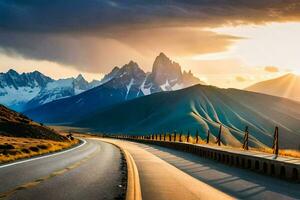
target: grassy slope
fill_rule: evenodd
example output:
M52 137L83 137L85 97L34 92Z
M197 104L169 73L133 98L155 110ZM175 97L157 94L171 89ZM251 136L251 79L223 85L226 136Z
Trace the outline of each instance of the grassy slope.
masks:
M52 152L67 148L73 145L78 143L78 140L69 140L64 136L60 134L53 129L42 125L31 120L25 116L0 105L0 163L12 161L17 159L26 158L38 155Z
M19 137L28 138L47 139L59 141L63 141L67 139L56 132L56 131L40 124L33 121L25 116L21 114L11 110L1 105L0 106L0 135L5 136Z
M86 118L75 125L78 125L97 129L100 131L112 133L149 134L154 132L171 131L175 130L187 132L189 129L194 136L196 128L200 131L200 136L205 139L207 130L210 130L215 137L218 133L219 123L224 125L222 136L222 143L234 146L240 146L244 133L245 126L248 125L250 129L250 145L254 147L263 147L272 145L272 138L275 126L279 126L280 130L280 144L282 148L286 148L297 149L300 144L300 103L281 98L250 92L232 89L220 89L215 87L198 85L182 90L171 92L159 93L125 102L111 107Z
M62 149L68 148L78 143L78 140L68 141L57 141L41 139L24 138L16 137L12 137L0 136L0 163L12 161L23 158L26 158L43 154L58 151Z

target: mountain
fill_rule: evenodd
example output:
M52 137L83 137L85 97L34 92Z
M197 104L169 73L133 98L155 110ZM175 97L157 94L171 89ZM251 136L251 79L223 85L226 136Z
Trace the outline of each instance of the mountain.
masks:
M244 135L245 126L249 126L250 134L250 146L259 147L271 146L275 126L278 126L280 131L279 138L280 148L290 148L295 149L300 147L300 103L283 98L256 93L233 89L222 89L210 86L198 85L177 91L158 93L124 102L105 109L96 110L93 114L73 124L77 126L93 128L99 132L114 133L141 134L158 133L177 130L186 132L190 130L193 135L198 128L201 138L205 138L208 130L212 132L213 137L217 136L220 124L223 124L222 143L234 146L241 146L241 142Z
M135 70L139 71L139 75L136 77L130 77L128 76L134 73L129 72L129 74L125 76L127 68L114 67L112 71L104 76L104 78L100 81L94 80L89 83L80 75L76 78L71 78L54 80L44 75L37 71L29 73L24 73L20 74L13 70L10 70L6 73L0 73L0 103L1 103L15 110L20 111L29 110L44 104L60 99L73 96L113 80L113 85L119 85L118 87L124 86L124 84L128 86L128 95L136 97L150 94L162 91L168 91L180 89L197 84L206 84L202 82L190 72L181 71L181 67L179 64L171 61L165 54L161 53L156 58L153 64L153 68L151 73L145 73L137 64L132 61L127 65L135 65ZM131 99L125 96L124 100ZM133 82L130 84L131 78Z
M0 135L4 136L21 137L30 138L49 139L53 140L62 141L67 139L57 133L53 130L47 127L33 121L25 116L21 114L11 110L0 104Z
M28 73L24 73L20 74L15 71L11 69L6 73L0 73L0 103L1 103L15 110L22 110L25 103L26 103L33 98L38 95L42 88L46 86L49 83L53 82L54 80L44 75L37 71L32 72Z
M181 66L177 63L169 59L164 53L160 53L156 58L153 64L152 72L149 78L152 79L152 82L159 86L163 91L169 91L176 90L188 87L197 84L205 84L205 83L201 81L190 72L192 71L186 72L181 70Z
M288 74L277 78L257 83L245 89L245 90L262 93L276 96L288 98L296 101L300 101L300 92L299 94L300 88L300 76L299 76L292 74Z
M27 114L34 119L40 121L50 123L69 123L80 119L86 115L89 115L98 109L103 109L114 104L118 103L139 97L163 91L168 91L180 89L198 83L202 83L198 78L194 77L192 73L182 72L179 64L173 62L162 53L154 60L153 69L151 73L144 72L138 65L138 64L132 61L122 67L116 67L101 80L101 85L78 95L56 101L51 102L25 112Z
M83 116L87 115L91 113L95 110L102 109L108 106L124 101L148 94L151 89L154 90L152 85L146 85L145 83L147 75L135 62L131 61L129 63L118 69L115 73L114 77L99 86L84 92L78 95L54 101L51 102L30 110L24 112L36 120L44 122L53 123L67 123L75 121L79 119Z
M24 110L28 110L33 108L50 102L56 100L72 96L79 94L94 87L98 85L96 84L98 83L92 82L92 84L88 83L83 77L82 75L78 75L77 78L73 78L61 79L49 83L43 88L40 91L37 95L25 104L24 109Z
M81 74L76 78L70 78L57 80L53 80L52 78L48 77L37 71L26 73L19 74L19 73L11 69L6 73L0 73L0 103L5 105L9 107L14 110L21 111L36 107L43 104L62 98L73 96L87 90L99 85L100 83L99 81L95 81L88 83Z
M103 84L109 81L117 76L119 72L120 68L116 66L116 67L113 68L111 72L105 75L100 82L102 84Z

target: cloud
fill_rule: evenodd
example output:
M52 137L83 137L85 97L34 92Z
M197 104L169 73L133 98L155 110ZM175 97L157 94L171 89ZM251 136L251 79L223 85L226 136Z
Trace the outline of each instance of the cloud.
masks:
M274 73L279 72L279 68L277 67L271 66L267 66L263 69L267 72Z
M233 24L264 23L276 21L300 20L300 2L293 0L289 1L273 0L262 1L258 0L249 1L245 0L236 1L232 0L221 0L201 1L197 0L187 1L183 0L165 1L158 0L148 1L127 1L121 0L99 1L73 0L73 2L57 0L26 0L1 0L0 5L0 48L7 54L13 55L17 54L26 58L51 61L72 66L83 71L96 72L104 72L114 65L127 62L129 59L148 60L144 57L152 56L161 51L165 51L172 56L182 56L223 51L235 40L240 39L227 35L221 35L204 30L208 27L216 27L226 24ZM142 64L149 65L149 61Z
M239 82L243 82L247 81L247 79L241 76L236 76L235 80Z

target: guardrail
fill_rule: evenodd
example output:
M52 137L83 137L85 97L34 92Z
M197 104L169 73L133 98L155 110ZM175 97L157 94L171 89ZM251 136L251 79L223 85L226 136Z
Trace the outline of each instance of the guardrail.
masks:
M201 157L217 161L222 163L228 165L245 169L250 170L266 175L286 180L295 182L300 183L300 159L295 158L283 157L272 154L251 152L252 151L223 148L219 146L212 146L201 144L195 144L184 142L179 134L179 141L172 141L172 138L169 134L169 138L165 137L168 135L153 135L151 136L112 136L115 138L128 140L141 143L157 145L194 154ZM189 135L185 138L189 141Z

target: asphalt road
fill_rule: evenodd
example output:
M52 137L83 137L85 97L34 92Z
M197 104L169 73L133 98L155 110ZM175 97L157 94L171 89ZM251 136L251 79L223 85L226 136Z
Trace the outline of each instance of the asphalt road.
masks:
M159 158L137 143L119 140L109 139L102 139L116 144L127 150L132 156L136 164L138 170L140 182L142 197L143 200L185 200L208 199L214 199L218 200L233 199L233 198L226 194L210 186L203 182L198 180L183 172L179 169L171 165L165 161Z
M300 184L292 183L256 173L251 171L237 168L226 165L210 160L193 155L189 153L174 150L153 145L149 145L138 144L136 145L144 149L193 177L233 197L239 199L264 199L277 200L300 199Z
M119 199L126 188L122 184L126 175L126 169L122 169L122 157L119 149L112 145L96 140L86 139L86 143L75 149L45 157L7 166L0 165L0 199L44 199L42 200L52 199Z
M116 140L111 140L128 150L132 155L136 163L140 175L142 195L144 200L151 199L222 199L226 198L225 194L237 199L269 199L273 200L290 199L300 199L300 188L299 184L293 183L262 175L254 172L225 165L208 159L202 158L192 154L161 147L154 145L149 145L126 141ZM194 190L195 185L197 190Z

